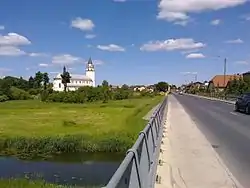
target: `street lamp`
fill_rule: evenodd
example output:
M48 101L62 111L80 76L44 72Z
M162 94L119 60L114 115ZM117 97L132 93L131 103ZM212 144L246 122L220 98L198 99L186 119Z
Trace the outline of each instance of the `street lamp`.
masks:
M226 87L226 78L227 64L227 58L224 58L224 62L223 75L223 86ZM216 56L219 58L221 58L221 56Z

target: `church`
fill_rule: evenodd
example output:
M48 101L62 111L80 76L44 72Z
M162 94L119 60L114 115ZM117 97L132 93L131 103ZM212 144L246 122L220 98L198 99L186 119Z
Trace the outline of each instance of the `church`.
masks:
M92 58L90 58L87 63L86 68L86 73L85 75L77 74L70 74L71 78L70 81L71 82L67 84L67 90L70 91L75 91L81 87L86 86L90 86L95 87L95 71L93 63L91 59ZM53 83L53 90L56 91L64 91L64 86L62 82L61 74L59 74L54 78Z

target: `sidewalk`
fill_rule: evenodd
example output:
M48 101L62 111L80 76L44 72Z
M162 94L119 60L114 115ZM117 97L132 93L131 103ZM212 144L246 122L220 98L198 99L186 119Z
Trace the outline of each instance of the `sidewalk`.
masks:
M203 98L209 100L213 100L227 103L231 104L235 104L235 101L225 100L211 97L201 96L201 95L187 94L185 92L185 95L187 95L195 97Z
M173 96L169 96L168 120L167 120L165 137L163 139L162 149L163 151L160 155L159 159L163 161L162 165L158 165L157 169L157 173L160 177L160 184L155 183L155 188L237 188L235 187L241 188L235 179L219 158L217 154L213 149L211 145L205 137L200 131L183 108Z

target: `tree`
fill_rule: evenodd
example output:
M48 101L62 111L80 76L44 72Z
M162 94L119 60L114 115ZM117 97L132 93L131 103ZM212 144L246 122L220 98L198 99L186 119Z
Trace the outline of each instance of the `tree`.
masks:
M110 97L109 89L109 85L108 81L104 80L103 79L102 85L102 89L103 99L103 103L107 103Z
M129 88L129 86L125 84L123 84L121 88L125 90L128 90Z
M43 73L43 82L44 90L48 89L47 88L47 86L49 82L49 77L47 72Z
M43 72L42 74L39 70L35 75L34 79L35 81L35 85L34 83L35 88L40 88L41 86L41 84L43 80Z
M155 84L155 87L156 91L162 92L166 92L168 89L168 85L169 87L168 83L164 82L157 82L159 83Z
M175 86L174 84L170 86L172 90L173 89L177 89L176 84Z
M29 89L30 89L34 88L35 82L34 78L31 76L30 75L28 82Z
M103 80L102 85L104 87L109 87L109 84L107 80Z
M70 83L70 79L71 77L69 72L67 71L65 65L63 69L63 74L61 74L62 82L64 86L64 90L66 93L67 88L67 84Z

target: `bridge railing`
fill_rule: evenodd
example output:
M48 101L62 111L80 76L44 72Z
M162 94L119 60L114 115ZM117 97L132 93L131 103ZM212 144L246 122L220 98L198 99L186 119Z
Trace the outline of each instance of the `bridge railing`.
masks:
M132 148L128 150L125 158L122 162L117 170L105 188L153 188L154 186L156 175L157 166L161 143L163 131L163 124L165 116L167 109L167 96L159 107L155 111L147 125L144 130L139 133L139 136Z

